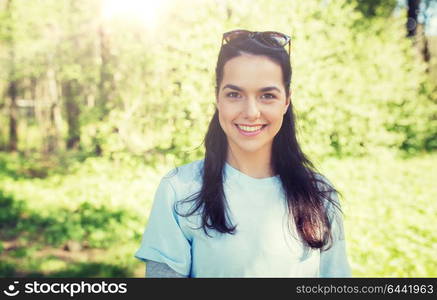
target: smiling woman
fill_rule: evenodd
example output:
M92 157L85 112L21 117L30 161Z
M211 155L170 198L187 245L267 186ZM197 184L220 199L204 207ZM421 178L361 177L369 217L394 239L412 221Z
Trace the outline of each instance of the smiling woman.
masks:
M328 180L317 171L301 150L296 138L295 125L290 87L291 71L290 59L284 47L290 40L288 36L277 32L252 32L238 29L224 34L216 68L216 109L205 137L205 158L179 167L169 172L160 182L142 242L134 257L147 263L147 277L349 277L351 273L347 257L341 210L336 190Z

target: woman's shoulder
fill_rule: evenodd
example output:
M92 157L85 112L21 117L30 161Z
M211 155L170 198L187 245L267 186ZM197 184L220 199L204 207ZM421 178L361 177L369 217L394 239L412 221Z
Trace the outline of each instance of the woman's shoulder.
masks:
M183 165L177 166L173 168L164 175L162 179L163 181L167 181L175 188L179 188L189 186L193 184L197 184L201 182L202 176L203 165L204 159L199 159Z
M327 177L320 173L316 172L313 173L313 174L317 186L320 191L331 191L335 188L334 187L332 183Z
M322 194L326 195L325 202L325 206L326 204L329 208L334 202L334 206L341 206L338 195L338 191L337 190L333 184L327 177L320 173L316 172L314 172L314 176L317 188Z

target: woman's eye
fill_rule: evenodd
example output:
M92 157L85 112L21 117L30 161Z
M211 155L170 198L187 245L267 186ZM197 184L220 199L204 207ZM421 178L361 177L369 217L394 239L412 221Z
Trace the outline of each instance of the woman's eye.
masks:
M263 95L265 96L269 96L265 99L273 99L277 97L273 94L269 93L265 94Z
M234 92L229 92L229 93L225 95L228 97L234 98L238 96L238 93Z
M239 93L235 92L230 92L226 94L227 97L232 98L238 98L240 97ZM264 99L273 99L277 98L274 94L268 93L263 95Z

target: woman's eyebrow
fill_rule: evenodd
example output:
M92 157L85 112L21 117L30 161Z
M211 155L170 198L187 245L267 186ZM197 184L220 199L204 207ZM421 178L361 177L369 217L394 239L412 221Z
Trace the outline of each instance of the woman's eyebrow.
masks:
M266 87L259 89L259 91L263 92L272 91L270 90L275 90L280 93L281 91L277 87L273 86L270 86ZM226 87L227 88L233 89L239 91L244 91L243 89L235 85L231 84L226 84L222 89L223 91Z

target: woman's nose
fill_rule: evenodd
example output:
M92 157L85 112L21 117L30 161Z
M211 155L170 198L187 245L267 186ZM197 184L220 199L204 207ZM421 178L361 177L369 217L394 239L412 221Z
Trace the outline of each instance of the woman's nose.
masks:
M246 101L245 110L245 117L250 120L254 119L258 119L260 115L260 112L257 101L254 99L248 99L250 100Z

